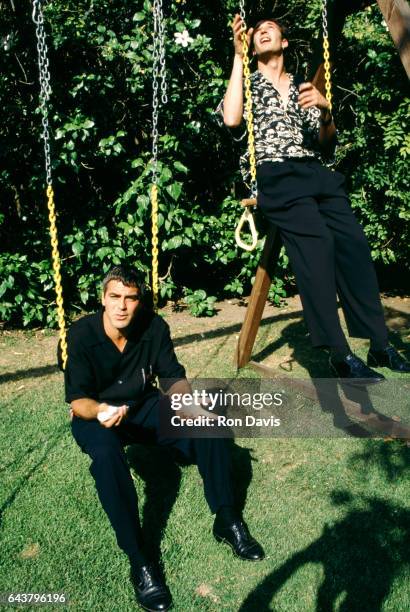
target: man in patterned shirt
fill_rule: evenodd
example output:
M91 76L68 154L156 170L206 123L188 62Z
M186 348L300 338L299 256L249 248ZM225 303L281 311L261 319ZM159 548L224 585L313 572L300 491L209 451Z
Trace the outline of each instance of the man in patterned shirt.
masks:
M247 33L248 44L253 46L253 53L257 61L257 70L251 75L258 195L258 206L267 220L277 226L292 265L303 306L305 319L313 346L330 348L330 369L335 376L379 383L385 377L368 366L383 366L399 372L410 372L410 365L388 342L388 331L385 323L376 276L368 244L363 231L352 212L341 173L330 170L321 164L321 154L331 155L335 148L336 130L327 100L311 83L303 82L285 71L284 50L289 46L283 26L271 17L259 20ZM244 128L242 19L236 14L232 25L235 52L232 72L221 110L225 125L231 128ZM350 336L371 339L367 365L352 353L341 327L337 310L337 295L343 309Z

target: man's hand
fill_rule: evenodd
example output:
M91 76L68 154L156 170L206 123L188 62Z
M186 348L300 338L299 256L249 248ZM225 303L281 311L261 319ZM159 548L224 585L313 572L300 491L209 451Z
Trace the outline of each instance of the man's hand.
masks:
M106 428L110 428L114 426L118 426L126 416L130 407L126 405L121 405L115 415L108 419L109 420L100 421L101 425ZM102 412L106 412L109 407L106 403L99 404L98 414L100 414Z
M238 14L236 14L233 21L232 26L234 47L235 51L235 55L236 55L242 58L243 56L243 44L242 40L243 22L241 16ZM249 48L253 31L251 27L246 34L248 46Z
M206 417L213 419L217 419L218 415L206 409L206 405L201 403L195 405L186 407L186 406L179 410L177 414L184 419L193 419L199 416Z
M299 87L299 93L298 102L302 109L306 109L315 106L323 110L327 110L329 108L329 104L326 99L312 83L308 82L302 83Z

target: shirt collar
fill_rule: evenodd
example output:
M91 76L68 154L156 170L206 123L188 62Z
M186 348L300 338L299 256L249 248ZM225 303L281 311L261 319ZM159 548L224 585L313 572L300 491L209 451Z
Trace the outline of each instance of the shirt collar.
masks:
M274 90L278 95L280 95L278 91L271 81L266 77L257 69L252 75L252 79L258 83L260 84L265 83L269 84ZM290 81L289 88L291 89L294 87L295 83L295 78L293 74L289 73L287 73L288 76Z
M136 344L141 341L147 341L151 339L153 334L152 323L153 319L155 316L154 312L141 308L135 316L130 333L127 339L127 343ZM95 315L93 322L93 328L99 343L112 342L105 331L103 319L104 307L102 307Z

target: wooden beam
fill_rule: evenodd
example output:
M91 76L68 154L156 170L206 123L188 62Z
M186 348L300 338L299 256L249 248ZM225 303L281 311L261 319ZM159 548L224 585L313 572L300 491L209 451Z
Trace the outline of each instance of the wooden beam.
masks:
M249 361L260 323L271 283L274 270L276 266L281 246L281 241L276 226L270 225L256 275L237 346L235 358L235 364L238 369L245 366Z
M410 79L410 7L406 0L377 0L380 9L386 22L388 29L400 56L400 58L408 76Z

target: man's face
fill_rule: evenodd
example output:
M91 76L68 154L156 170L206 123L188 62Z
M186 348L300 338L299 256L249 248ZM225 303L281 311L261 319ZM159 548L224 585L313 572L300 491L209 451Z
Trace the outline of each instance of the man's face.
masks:
M102 303L105 308L105 314L110 325L114 328L120 330L124 329L130 325L135 315L140 304L139 288L125 286L121 281L115 280L110 280L107 286L105 293L102 297Z
M282 33L278 25L273 21L268 20L263 22L255 29L253 34L254 54L258 56L268 53L277 53L284 49L288 44L287 40L282 37Z

